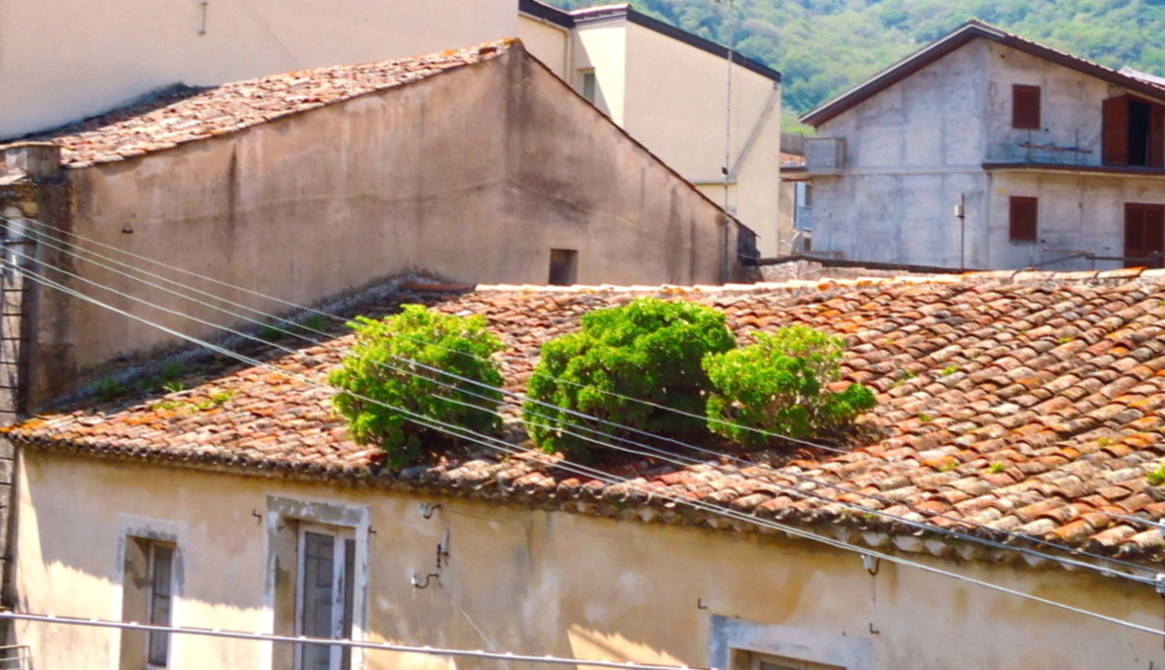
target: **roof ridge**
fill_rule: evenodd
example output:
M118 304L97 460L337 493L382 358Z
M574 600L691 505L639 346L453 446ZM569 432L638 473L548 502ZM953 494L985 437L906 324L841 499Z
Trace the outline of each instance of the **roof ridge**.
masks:
M670 293L681 294L696 293L739 293L827 286L848 286L861 287L877 285L912 284L973 284L1001 281L1018 284L1037 282L1047 284L1073 285L1120 281L1143 281L1156 284L1165 284L1165 270L1137 267L1111 270L1087 271L1043 271L1031 269L975 271L963 273L941 273L918 275L838 277L823 277L815 279L794 279L749 283L728 283L721 285L682 285L670 284L648 285L594 284L554 285L526 284L478 284L473 287L474 292L543 292Z
M236 133L268 122L427 79L446 72L492 60L512 51L526 52L519 38L505 38L471 46L397 59L333 65L272 74L205 87L170 86L146 101L141 98L119 108L47 131L0 142L0 148L19 141L50 141L62 146L62 165L76 168L115 161L173 148L190 142ZM178 99L166 100L166 93L180 92ZM155 129L152 135L144 130Z

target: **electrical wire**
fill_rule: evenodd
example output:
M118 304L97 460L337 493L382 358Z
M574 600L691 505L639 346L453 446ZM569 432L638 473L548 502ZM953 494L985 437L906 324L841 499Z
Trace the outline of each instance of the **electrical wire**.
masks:
M814 492L806 491L769 480L768 485L784 490L787 494L804 499L811 499L859 512L886 518L923 531L984 545L998 550L1011 551L1073 567L1099 571L1107 575L1121 575L1108 569L1088 563L1046 554L945 528L924 524L876 509L842 502ZM182 312L161 306L136 296L114 289L19 252L12 253L89 284L156 309L271 346L290 354L298 354L298 351L222 325L194 317ZM696 459L683 460L671 453L651 446L575 424L570 424L608 439L617 439L649 452L619 447L555 426L534 422L527 418L527 425L558 429L570 435L607 448L612 448L631 454L657 458L682 467L703 463ZM590 420L640 433L651 438L665 440L691 449L716 455L716 453L685 443L634 429L521 396L528 402L534 402ZM1150 568L1133 563L1069 548L1028 536L1016 535L1022 539L1133 568L1151 572ZM783 475L820 486L875 499L873 495L806 477L797 473L772 471L773 475ZM104 264L76 256L122 275L183 298L191 300L188 296L133 276ZM486 384L413 361L401 359L409 365L418 366L438 374L445 374L461 381L493 389ZM431 383L492 402L493 398L426 377ZM455 401L450 398L441 398L446 401L480 411L493 412L493 408ZM422 376L412 371L380 362L374 363L406 375ZM218 307L218 310L262 326L262 322ZM527 415L551 420L555 418L526 408ZM1155 579L1142 579L1123 573L1124 577L1148 584L1155 584ZM286 329L284 332L316 344L320 342ZM964 520L950 518L954 522L969 526ZM70 252L54 245L46 245L66 253ZM215 307L201 301L194 301L202 306ZM718 463L705 464L719 469ZM721 467L729 474L739 474Z
M716 670L685 665L651 664L557 657L549 655L543 656L505 652L396 644L355 640L253 633L216 629L157 625L99 619L13 612L0 612L0 620L16 620L42 623L119 629L258 641L341 647L356 649L410 653L461 658L471 658L521 663L533 663L579 667L612 668L626 670Z
M843 502L817 493L767 480L768 484L796 497L817 500L844 508L889 519L920 530L979 544L999 550L1016 552L1065 565L1113 574L1111 570L1088 563L1042 553L949 529L921 523L877 509ZM682 467L698 464L704 464L734 475L738 473L713 463L706 463L697 459L683 459L670 452L645 444L576 424L566 423L608 439L619 440L650 453L617 447L567 430L568 434L598 445L638 455L661 459ZM53 266L33 257L14 252L21 256L79 280L157 309L273 347L290 354L300 352L261 338L158 305ZM1152 569L1142 565L1069 547L1028 535L1000 531L965 520L930 512L929 517L935 519L942 518L965 527L977 527L997 535L1011 537L1138 570L1157 574ZM563 412L581 419L633 432L649 438L670 443L715 457L724 456L717 452L536 400L515 392L502 390L503 395ZM270 325L265 322L201 301L94 260L84 257L41 237L40 241L48 247L205 307L209 307L257 325ZM773 475L785 477L888 504L902 504L884 497L812 478L796 473L766 469ZM448 376L462 382L492 390L489 385L420 362L394 357L407 365L419 367L431 373ZM426 377L431 383L492 402L494 398ZM273 327L281 332L314 344L324 343L296 331ZM177 285L173 280L142 270L131 265L107 258L116 264ZM377 365L408 375L422 376L411 370L376 361ZM525 411L528 415L553 421L555 417L539 413L527 406ZM493 408L457 402L475 410L494 412ZM730 456L732 460L754 467L759 464ZM1155 584L1155 578L1140 579L1128 576L1146 584ZM244 309L266 316L270 315L239 304ZM911 505L905 505L917 513L925 513ZM558 428L536 422L539 427Z
M860 547L800 528L663 491L637 486L633 481L617 477L564 459L555 462L550 466L597 478L612 485L620 485L650 497L657 497L678 504L721 515L739 521L780 531L790 536L821 543L831 547L940 575L1106 622L1156 636L1165 636L1165 632L1097 612L1041 597L876 550ZM5 258L2 263L38 283L158 329L162 331L244 363L265 368L306 384L324 388L331 388L308 377L233 351L154 322L94 298L18 265ZM419 425L521 457L526 452L495 438L425 416L370 398L360 398L400 413Z
M18 223L32 223L95 245L117 251L135 259L144 261L225 287L332 320L342 322L346 320L333 314L272 296L236 285L121 249L115 246L100 242L35 219L11 219L0 216L0 220ZM815 442L724 420L708 417L608 390L588 387L584 384L564 379L536 370L531 375L551 379L560 384L565 384L580 388L587 388L599 394L686 417L732 427L756 434L779 439L804 446L840 453L848 453L842 450ZM449 350L432 343L425 343L454 354L478 360L487 360L468 352ZM424 341L415 336L402 335L414 340Z

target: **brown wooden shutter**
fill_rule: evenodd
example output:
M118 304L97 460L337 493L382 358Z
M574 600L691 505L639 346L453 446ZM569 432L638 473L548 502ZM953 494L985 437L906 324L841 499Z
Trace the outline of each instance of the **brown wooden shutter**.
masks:
M1033 129L1037 130L1041 128L1041 92L1040 87L1027 85L1013 85L1013 99L1012 120L1013 128L1020 129Z
M1010 215L1009 219L1010 241L1026 241L1033 242L1037 240L1038 204L1037 197L1017 196L1010 196Z
M1102 148L1102 163L1106 165L1121 166L1128 165L1128 95L1106 99L1103 103Z
M1150 110L1150 127L1149 138L1148 167L1155 168L1165 167L1165 106L1158 104L1152 104Z

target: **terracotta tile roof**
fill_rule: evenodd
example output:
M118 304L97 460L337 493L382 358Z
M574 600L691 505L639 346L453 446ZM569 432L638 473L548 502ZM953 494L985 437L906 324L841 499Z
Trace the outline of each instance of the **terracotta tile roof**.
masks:
M517 41L503 40L469 48L392 61L328 67L274 75L207 88L194 88L180 85L162 92L143 102L51 131L26 137L21 140L51 141L62 146L62 161L65 166L78 167L128 158L238 131L276 119L344 101L361 95L418 81L447 71L494 58L510 49Z
M1160 532L1113 514L1165 519L1165 491L1146 479L1165 456L1165 271L1119 271L1097 275L987 273L965 277L798 282L713 289L644 288L640 289L491 287L459 295L397 295L396 302L428 301L444 311L482 313L509 347L502 359L510 388L522 389L544 340L576 328L580 314L647 294L706 303L724 310L740 339L790 323L804 323L848 338L844 377L877 390L879 405L867 418L885 437L843 455L803 450L770 466L710 461L683 469L643 461L617 470L646 489L715 502L767 519L822 528L876 543L891 541L903 548L972 555L972 544L933 541L899 521L847 509L839 502L999 540L1013 532L1083 550L1147 561L1165 560ZM10 435L34 448L340 482L358 480L394 489L504 500L586 513L739 528L749 525L670 504L665 498L571 474L543 455L504 459L488 453L397 472L382 471L376 450L354 445L329 407L330 392L262 368L238 367L209 377L190 391L38 418L10 430ZM342 335L327 343L271 360L276 366L321 379L351 341ZM369 311L393 310L390 303Z

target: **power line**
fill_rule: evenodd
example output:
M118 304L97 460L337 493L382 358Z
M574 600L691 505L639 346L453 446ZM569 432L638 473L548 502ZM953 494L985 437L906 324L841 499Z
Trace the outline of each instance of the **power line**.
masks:
M293 636L190 627L167 626L100 619L11 612L0 612L0 619L27 621L51 624L108 628L258 641L341 647L356 649L412 653L428 655L493 660L508 662L605 668L628 670L716 670L711 668L668 664L648 664L558 657L549 655L541 656L503 652L409 645L303 636Z
M804 499L813 499L863 513L886 518L925 531L987 546L998 550L1011 551L1068 566L1099 571L1107 575L1115 574L1111 570L1080 561L1046 554L945 528L924 524L876 509L842 502L820 494L768 480L768 485L784 490L787 494ZM13 253L61 273L118 295L168 313L248 339L266 344L290 354L299 354L297 351L219 324L201 319L173 309L167 308L59 268L33 257L14 251ZM576 424L567 423L591 433L618 440L652 452L647 453L634 448L619 447L564 429L566 433L600 446L638 455L658 458L680 466L703 463L695 459L678 460L684 458L645 444ZM668 438L628 427L529 398L512 392L503 391L525 400L575 415L589 421L596 421L713 455L718 455L709 450ZM1149 568L1133 563L1069 548L1037 538L987 529L995 533L1065 550L1143 571L1154 572ZM175 295L257 324L262 322L206 303L91 260L75 255L74 256ZM880 497L790 472L769 471L776 476L783 476L876 500ZM398 358L407 363L478 386L492 388L486 384L417 362ZM492 402L492 398L426 377L431 383ZM457 401L450 398L441 398L447 402L482 411L493 412L492 408ZM408 375L421 376L414 372L378 361L376 364ZM1125 573L1115 573L1145 584L1155 584L1155 578L1139 578ZM527 409L525 413L541 418L554 420L550 416ZM320 342L291 331L282 331L316 344ZM527 424L542 427L558 428L526 419ZM973 525L965 520L943 517L965 526ZM67 250L50 244L49 246L70 254ZM722 470L717 464L706 464Z
M793 526L743 513L698 500L694 500L663 491L636 486L632 480L616 477L563 459L550 466L590 476L613 485L617 484L650 496L657 496L675 503L718 514L737 520L780 531L788 535L825 544L835 548L944 576L1096 619L1155 636L1165 636L1165 632L1097 612L1073 606L978 579L875 550L858 547L845 542ZM91 303L240 361L271 370L306 384L326 388L330 387L305 376L227 349L154 322L99 300L3 259L3 263L36 282ZM524 455L525 451L507 444L496 438L425 416L369 398L361 398L400 413L419 425L442 431L485 446L517 455Z
M821 494L766 479L767 484L795 497L817 500L847 509L888 519L928 532L983 545L998 550L1015 552L1067 566L1099 571L1107 575L1114 574L1112 570L1081 561L1047 554L946 528L921 523L877 509L848 503ZM914 506L792 472L766 469L771 474L889 504L902 504L914 511L934 519L945 519L969 528L979 528L995 534L1098 559L1109 563L1156 574L1154 570L1145 566L1063 545L1031 536L993 529L970 521L918 509ZM564 429L566 433L600 446L638 455L661 459L682 467L701 463L733 475L741 474L716 464L683 457L621 436L607 434L587 426L568 422L567 424L605 438L618 440L639 449L620 447ZM19 252L12 252L32 261L89 284L165 312L248 339L266 344L289 354L299 354L295 350L237 330L150 302L144 299L112 288ZM502 395L564 412L584 420L618 428L720 458L720 453L677 440L619 424L531 398L522 394L502 389ZM265 325L262 321L201 301L80 255L42 239L46 246L205 307L209 307L254 324ZM487 384L415 361L397 356L396 360L479 387L493 389ZM426 377L426 381L493 403L493 398ZM375 360L376 365L407 375L422 376L413 371ZM279 331L315 344L323 343L301 333L276 327ZM441 398L446 401L482 411L493 412L493 408ZM175 283L171 280L110 258L116 264ZM1140 578L1124 573L1115 573L1145 584L1155 584L1155 578ZM535 417L554 420L551 416L533 411L527 407L524 412ZM730 460L753 466L758 464L728 455ZM528 424L543 427L557 427L534 422L527 419ZM261 315L270 316L260 311L239 305Z
M221 286L339 322L347 321L342 317L233 284L121 249L115 246L100 242L34 219L10 219L0 216L0 220L21 224L32 223L92 244L119 252L134 258ZM697 414L608 390L589 387L583 384L534 370L531 375L553 380L557 383L570 385L579 388L589 388L596 393L686 417L733 427L764 436L776 438L804 446L840 453L848 452L827 445L749 426ZM427 344L457 355L483 361L488 359L471 353L451 350L432 343ZM401 335L417 341L424 341L415 336ZM312 329L318 334L326 335L328 333ZM230 304L252 309L235 303Z

